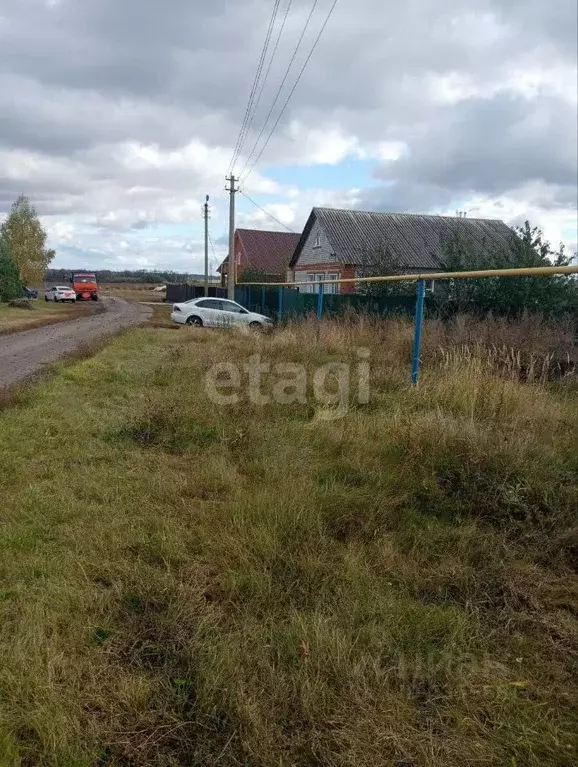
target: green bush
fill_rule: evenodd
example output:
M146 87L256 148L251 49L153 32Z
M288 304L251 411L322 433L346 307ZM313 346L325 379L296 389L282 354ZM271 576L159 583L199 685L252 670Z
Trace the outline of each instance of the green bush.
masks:
M19 273L18 267L12 259L9 251L4 242L0 239L0 301L9 301L23 296L24 290L24 286Z
M481 279L459 279L451 282L443 296L440 308L443 314L465 313L482 315L491 314L518 318L525 313L537 313L556 318L575 314L578 301L578 283L573 276L554 275L548 276L514 277L493 277ZM540 229L534 228L526 221L524 227L514 229L509 247L481 250L475 244L457 236L444 243L444 266L446 271L482 270L560 266L570 266L574 257L567 256L562 245L556 252L544 238Z

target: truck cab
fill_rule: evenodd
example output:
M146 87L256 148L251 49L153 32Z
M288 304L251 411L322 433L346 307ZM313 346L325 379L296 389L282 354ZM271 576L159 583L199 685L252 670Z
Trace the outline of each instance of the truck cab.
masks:
M71 279L71 283L75 291L77 300L98 300L98 288L96 275L92 273L74 273Z

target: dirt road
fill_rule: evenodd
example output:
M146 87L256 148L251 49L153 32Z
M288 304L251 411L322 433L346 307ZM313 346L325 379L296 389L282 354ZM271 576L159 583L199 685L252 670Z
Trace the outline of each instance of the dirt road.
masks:
M0 337L0 388L8 387L20 382L42 370L44 366L54 362L64 355L73 351L82 344L89 343L127 327L138 324L150 314L151 309L116 298L102 298L106 311L84 318L16 333Z

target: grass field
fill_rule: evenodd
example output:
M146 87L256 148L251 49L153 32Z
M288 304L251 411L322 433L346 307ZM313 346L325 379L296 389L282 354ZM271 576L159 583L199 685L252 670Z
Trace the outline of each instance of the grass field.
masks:
M0 304L0 335L52 324L88 315L94 311L94 307L86 304L66 305L56 304L42 300L33 302L34 309L23 309L10 307L5 304Z
M158 285L154 284L134 283L120 283L118 284L100 284L100 293L105 296L110 296L124 299L124 300L144 302L163 302L166 293L159 293L152 290Z
M265 336L184 328L175 332L151 325L122 335L91 359L61 365L55 377L21 393L18 404L0 414L0 766L56 767L218 765L222 767L401 767L572 767L578 760L576 479L578 466L578 388L570 372L574 351L570 331L554 336L548 327L459 321L449 330L434 322L426 324L422 383L418 391L407 386L412 325L393 320L381 325L372 322L303 324ZM254 404L246 395L248 374L241 367L238 403L214 405L206 394L205 374L216 362L243 365L257 353L263 362L303 364L307 383L307 402ZM313 372L331 361L351 366L351 399L359 393L360 349L370 349L371 397L368 404L353 403L345 417L328 420L333 387L328 382L323 406ZM260 394L279 392L277 373L264 374Z
M102 295L108 295L130 301L149 302L163 302L166 294L162 293L154 292L154 288L158 286L157 284L133 283L119 283L117 284L101 284L100 289ZM211 285L220 285L220 282L211 281Z

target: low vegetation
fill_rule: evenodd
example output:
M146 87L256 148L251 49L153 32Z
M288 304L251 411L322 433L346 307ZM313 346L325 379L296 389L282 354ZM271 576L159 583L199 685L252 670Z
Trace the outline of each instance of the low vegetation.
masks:
M28 305L14 306L0 304L0 335L40 327L74 319L92 314L96 309L89 304L79 303L73 306L50 303L42 301L30 301L22 299Z
M120 336L93 358L61 365L55 377L31 389L0 416L0 764L69 767L175 765L376 767L570 767L577 763L576 611L578 607L576 524L578 449L575 350L571 328L555 329L536 320L472 322L459 319L449 327L436 321L425 325L423 376L418 391L407 386L413 327L402 320L302 323L266 336L149 326ZM263 362L303 364L307 383L307 402L255 404L249 396L245 364L257 353ZM321 405L313 372L332 361L350 365L350 407L345 417L333 418L330 380ZM222 361L241 367L237 403L216 406L206 394L205 373ZM370 350L371 398L358 403L361 348ZM279 393L279 370L263 374L260 395Z
M153 283L149 284L137 283L132 284L128 283L124 284L101 284L100 289L101 295L114 297L129 301L162 303L165 298L165 293L153 290L158 286Z

